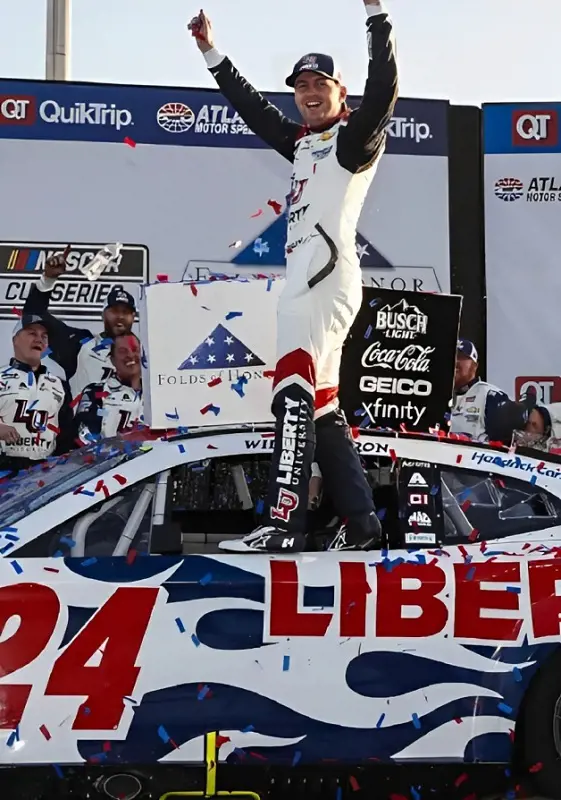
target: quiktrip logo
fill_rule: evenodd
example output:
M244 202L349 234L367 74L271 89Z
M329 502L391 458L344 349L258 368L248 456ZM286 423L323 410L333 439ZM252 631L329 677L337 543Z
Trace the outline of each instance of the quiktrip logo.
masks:
M34 124L36 119L36 98L32 96L8 95L0 95L0 125L19 125L24 126Z
M515 379L515 395L517 400L524 400L530 394L534 395L537 403L543 405L547 405L553 403L561 402L561 376L550 376L546 377L540 376L520 376Z
M177 370L230 369L264 366L265 362L222 325L218 324L207 337L179 366Z
M518 110L513 112L512 125L513 145L524 147L537 147L556 146L559 141L559 122L557 110L533 110Z

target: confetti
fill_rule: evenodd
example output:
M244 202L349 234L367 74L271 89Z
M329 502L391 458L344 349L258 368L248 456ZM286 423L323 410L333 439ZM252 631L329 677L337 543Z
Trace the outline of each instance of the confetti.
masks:
M195 296L199 295L198 294L198 290L196 286L192 283L191 282L190 287L191 293Z
M542 762L538 762L528 768L530 773L535 773L540 771L543 767L543 763Z
M412 716L412 720L413 724L416 729L420 729L421 727L421 723L417 714L413 712Z
M454 783L455 787L458 787L469 778L467 773L462 773L455 781Z
M58 569L49 567L43 567L44 571L46 571L59 574L57 573L61 572Z
M116 474L112 477L122 486L127 484L127 478L119 474Z
M469 542L473 542L478 538L479 534L479 530L474 528L471 532L468 537Z
M14 745L16 741L19 741L19 728L17 725L14 731L12 731L12 732L8 738L6 743L8 747L12 747Z
M268 278L267 283L267 292L270 292L273 282L273 280L272 278Z
M122 141L128 146L132 148L136 148L136 142L131 138L127 136Z
M379 718L376 724L376 728L378 729L381 728L386 715L384 714L386 713L382 713Z
M52 350L49 346L47 349L45 349L41 355L41 359L43 359L47 357L52 353Z
M276 201L271 199L267 200L267 205L271 207L276 215L279 216L283 213L282 210L282 205Z
M46 740L48 741L51 739L51 735L49 731L46 726L43 723L39 728L40 731Z
M81 562L81 566L88 567L86 566L91 566L96 563L97 563L97 558L95 557L91 557Z
M257 209L259 210L255 213L251 215L251 218L256 218L262 215L263 214L263 210L261 209Z
M231 389L237 393L241 398L245 398L244 385L248 384L248 379L244 376L240 376L237 382L231 384Z
M284 672L285 672L289 671L290 667L290 656L288 655L284 655L283 658L283 666L282 668Z
M259 499L255 507L255 511L258 516L262 514L264 509L264 501L263 499Z
M204 698L208 695L210 691L209 687L206 685L202 687L197 696L197 699L200 701L204 700Z
M156 277L156 281L161 283L165 282L169 282L169 276L166 274L157 274Z
M193 643L196 647L199 647L201 643L197 636L195 634L191 634L191 639Z
M135 560L137 555L137 551L134 549L130 549L127 554L126 559L126 563L127 565L131 565L133 564Z
M9 543L0 549L0 554L4 555L7 552L14 547L14 544L10 542Z
M160 725L158 728L158 735L160 738L164 743L168 743L170 740L169 734L167 732L164 726Z
M242 733L249 733L254 731L255 729L253 725L251 724L249 724L249 725L242 729L241 730Z
M502 702L497 705L497 709L507 714L511 714L513 710L512 707Z
M209 584L212 580L213 576L212 577L212 573L207 573L199 581L200 585L205 586Z
M511 593L520 594L521 592L521 588L519 587L511 586L507 586L505 590Z
M369 325L365 332L364 337L365 339L369 339L372 333L373 327L372 329L372 325Z
M390 456L393 463L395 463L397 460L397 456L394 449L390 449Z
M211 389L212 388L222 383L222 378L218 377L213 379L208 383L208 385Z
M530 483L533 485L535 485L537 481L537 476L535 475L533 475L530 480Z
M360 786L357 780L352 774L349 778L349 783L353 791L358 791L360 790Z
M228 321L235 318L243 316L243 312L241 312L231 311L226 314L225 319Z
M56 773L59 778L62 779L64 778L64 774L62 768L57 764L53 764L52 766Z
M64 544L71 548L75 546L76 542L69 537L64 536L60 538L59 543Z
M222 745L231 741L230 737L224 736L223 736L219 734L216 737L216 746L218 750Z
M181 619L179 617L175 619L175 622L181 634L185 632L185 628Z
M14 560L10 562L10 563L16 573L17 574L21 574L23 571L23 569L19 563L15 560Z
M166 418L174 420L179 420L179 415L177 409L178 408L174 408L174 413L165 413Z
M462 454L458 454L456 457L456 462L457 464L461 463L462 459Z
M22 310L15 307L12 307L11 312L12 313L18 317L21 317L22 315Z
M456 724L462 724L463 722L462 718L458 717L457 717L453 719Z
M208 404L208 405L201 409L200 408L200 413L204 415L208 413L209 412L211 412L215 414L215 416L218 416L220 412L220 407L215 406L212 404Z
M93 348L93 352L98 352L111 346L113 342L113 339L109 338L105 338L100 341L98 345L97 345Z
M241 240L237 240L229 245L229 248L237 249L242 246L242 242Z
M182 444L178 444L177 446L180 453L185 454L186 451L184 445Z
M474 576L475 572L475 567L471 567L469 571L467 572L466 576L466 580L472 580Z
M293 758L292 763L292 767L296 766L301 759L302 754L301 751L296 751Z

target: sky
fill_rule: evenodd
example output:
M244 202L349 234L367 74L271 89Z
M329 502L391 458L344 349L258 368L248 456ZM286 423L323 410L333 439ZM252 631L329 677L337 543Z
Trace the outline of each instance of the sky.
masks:
M561 101L561 48L558 41L561 28L561 0L385 0L395 22L402 97L449 99L454 104L478 105L496 101ZM261 90L284 90L284 80L294 62L307 51L327 52L337 58L350 93L361 94L366 68L363 0L281 0L208 0L205 10L212 20L217 48L230 56L238 68ZM100 82L195 87L214 86L194 42L188 36L184 25L200 9L184 0L72 0L71 80ZM0 77L43 79L45 68L45 21L47 0L0 0Z

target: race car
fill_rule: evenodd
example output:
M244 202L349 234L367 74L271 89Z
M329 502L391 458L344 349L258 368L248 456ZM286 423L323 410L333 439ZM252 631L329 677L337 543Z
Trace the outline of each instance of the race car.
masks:
M259 770L331 768L347 776L329 796L354 796L363 774L377 764L433 764L514 763L548 797L561 799L561 590L561 458L434 436L359 430L357 441L385 533L381 549L365 552L324 552L333 516L327 500L310 515L308 551L300 555L220 555L219 541L244 535L254 527L264 496L273 437L269 426L237 426L162 435L142 431L96 443L0 484L0 615L0 724L4 740L0 753L2 795L36 799L69 796L144 798L188 793L209 797L235 790L241 796L264 797Z

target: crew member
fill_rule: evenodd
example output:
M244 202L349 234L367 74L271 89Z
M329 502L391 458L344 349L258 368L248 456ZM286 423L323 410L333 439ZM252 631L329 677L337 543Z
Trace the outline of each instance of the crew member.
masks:
M77 408L75 420L78 442L83 445L88 444L98 438L110 437L129 429L139 422L143 415L140 344L136 335L128 333L115 337L110 352L114 373L106 381L88 385L83 391Z
M61 434L61 429L67 434L71 429L72 417L62 381L59 377L48 372L42 361L42 356L49 346L50 320L39 315L23 314L13 330L13 344L14 356L8 365L0 368L0 440L1 446L0 469L17 471L39 462L56 452L64 452L69 438Z
M493 430L498 427L498 421L501 407L509 401L508 395L493 385L483 381L478 376L478 366L479 362L477 349L472 342L466 339L460 339L458 343L456 360L453 405L450 429L450 433L463 434L477 441L486 441L494 438L491 434Z
M342 345L363 301L361 271L356 249L356 223L386 144L386 132L398 95L397 70L391 20L379 0L365 0L369 62L367 81L361 106L352 112L346 105L347 91L331 56L315 52L300 58L286 82L295 92L295 100L304 125L289 120L242 77L231 62L214 48L210 22L203 11L188 25L221 91L252 131L294 165L287 212L288 216L286 286L278 304L277 362L273 386L273 412L276 418L276 431L267 502L268 524L237 542L221 543L222 550L300 552L305 544L307 497L314 452L322 474L325 492L330 497L337 513L347 520L347 538L335 537L330 548L368 548L381 536L381 526L375 514L373 500L337 397Z
M115 287L108 293L106 305L102 315L104 328L102 332L95 335L88 329L76 328L68 325L50 314L48 309L52 291L58 278L65 272L67 255L71 251L69 246L63 253L51 257L45 264L44 272L37 284L33 285L24 306L24 313L49 316L51 333L50 340L51 356L63 369L69 382L71 394L74 398L90 383L104 382L114 372L110 356L111 342L114 337L124 333L130 333L134 322L136 308L134 299L130 293L120 287Z

